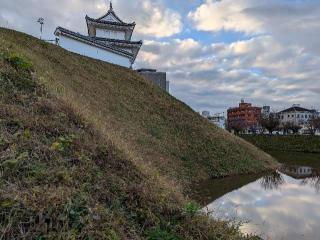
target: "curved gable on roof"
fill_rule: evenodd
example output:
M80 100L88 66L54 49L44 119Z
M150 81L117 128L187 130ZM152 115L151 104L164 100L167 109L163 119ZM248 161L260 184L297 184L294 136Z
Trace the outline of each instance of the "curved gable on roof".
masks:
M107 21L111 22L115 22L120 23L122 22L120 21L119 20L114 14L110 13L98 19L99 20Z
M121 25L119 24L128 25L135 25L135 23L126 23L120 19L114 11L113 8L112 3L110 3L110 8L106 14L101 17L97 19L94 19L95 21L100 22L119 23L117 24Z

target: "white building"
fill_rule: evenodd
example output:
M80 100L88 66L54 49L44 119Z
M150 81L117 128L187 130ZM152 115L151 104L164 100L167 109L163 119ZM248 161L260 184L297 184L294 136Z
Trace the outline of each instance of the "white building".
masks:
M226 129L226 119L224 115L224 113L219 113L212 115L211 115L209 111L203 111L199 114L203 117L207 119L211 123L222 129Z
M212 116L208 117L209 121L214 124L218 127L222 129L226 129L226 119L224 115L222 114L215 114Z
M294 123L296 125L302 126L302 127L307 124L309 120L317 116L318 114L316 110L312 110L300 107L300 105L293 105L292 107L284 110L278 113L280 121L280 124L290 123Z
M261 111L262 117L269 117L269 116L271 112L271 107L269 106L263 106Z
M208 111L202 111L201 116L205 118L209 118L210 116L210 112Z
M142 45L142 41L130 41L135 27L135 23L125 23L118 17L114 11L111 2L110 4L110 8L106 14L97 19L86 16L86 20L88 32L88 36L83 35L66 29L61 27L57 27L55 34L59 40L58 42L60 46L68 50L79 54L126 67L131 68L135 60Z

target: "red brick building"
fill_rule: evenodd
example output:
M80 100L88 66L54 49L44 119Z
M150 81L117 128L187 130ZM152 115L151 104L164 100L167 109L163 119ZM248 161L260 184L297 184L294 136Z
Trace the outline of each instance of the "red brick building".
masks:
M228 114L227 112L228 120L228 129L233 129L237 131L242 130L244 130L248 132L252 130L253 129L258 129L259 127L259 120L261 117L261 112L262 108L253 106L252 105L251 103L245 103L242 99L241 102L238 107L228 109Z

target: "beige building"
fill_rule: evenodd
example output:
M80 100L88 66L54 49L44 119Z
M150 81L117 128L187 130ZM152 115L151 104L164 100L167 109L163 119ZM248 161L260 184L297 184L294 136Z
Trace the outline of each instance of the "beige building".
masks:
M316 110L312 110L304 108L299 105L293 105L293 106L278 113L280 121L280 122L282 125L289 122L292 123L294 123L296 125L303 126L308 123L309 120L317 116L318 116L318 114Z

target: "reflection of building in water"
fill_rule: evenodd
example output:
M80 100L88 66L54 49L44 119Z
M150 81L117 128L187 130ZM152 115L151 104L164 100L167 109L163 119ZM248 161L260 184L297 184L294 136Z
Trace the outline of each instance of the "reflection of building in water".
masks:
M299 179L309 177L315 174L315 170L313 168L304 166L285 166L281 168L281 172L290 176L294 178Z

